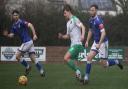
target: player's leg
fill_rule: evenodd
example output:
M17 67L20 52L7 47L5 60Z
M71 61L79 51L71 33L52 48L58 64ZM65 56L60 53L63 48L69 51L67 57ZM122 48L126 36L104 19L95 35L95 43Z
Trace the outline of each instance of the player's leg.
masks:
M76 64L74 59L71 59L71 54L68 52L67 52L64 57L64 59L68 66L74 71L75 71L76 75L77 76L75 77L80 79L81 77L81 73L80 69Z
M70 48L66 54L65 53L64 59L69 67L76 72L76 78L77 76L80 80L81 76L81 72L80 69L75 63L75 58L76 60L79 52L78 48L80 48L78 46L74 46Z
M32 61L33 62L34 62L37 68L40 73L41 76L44 77L45 77L45 72L43 68L43 65L39 63L39 62L35 57L35 53L30 53L30 57Z
M66 52L65 57L64 55L64 60L70 68L74 71L77 71L75 70L79 69L77 65L76 67L75 61L72 59L71 58L71 53L70 52Z
M94 42L88 55L87 56L87 63L85 69L85 74L83 83L85 84L88 83L89 79L89 76L91 71L92 59L97 55L98 51L96 48L96 43Z
M69 47L68 53L67 51L64 57L64 60L71 69L76 72L77 71L79 71L79 67L76 65L74 59L75 61L75 53L74 55L75 50L74 46L70 48Z
M121 63L118 59L107 59L101 58L100 63L103 67L108 67L116 65L121 69L123 69L123 65Z
M26 75L28 74L28 70L29 72L31 68L27 62L28 61L26 61L22 58L20 58L24 55L25 51L24 49L25 45L26 44L22 44L20 48L18 50L16 54L16 58L18 62L19 61L23 66L25 66L26 69L25 74Z
M16 58L18 62L20 62L24 67L25 65L26 70L27 69L29 68L29 64L23 59L20 57L24 54L23 53L18 51L16 54Z
M97 54L97 52L93 50L91 50L89 54L87 56L87 63L85 69L86 69L85 72L84 80L84 84L88 83L89 79L90 71L91 73L92 60Z
M108 59L108 42L104 42L106 43L102 43L100 48L99 51L99 56L102 60L99 62L105 67L110 67L108 66L118 65L120 69L123 69L123 66L118 59ZM107 60L104 60L105 59Z
M33 41L31 41L33 40L29 41L25 43L24 42L18 50L23 53L28 52L32 46L33 45ZM31 70L31 66L23 59L21 59L21 63L28 65L25 71L25 75L27 76Z
M123 65L121 63L118 59L104 59L102 57L100 62L102 66L103 64L103 67L108 67L116 65L122 70L123 69Z
M76 58L77 63L85 57L80 57L80 54L83 53L84 53L85 48L81 45L75 45L75 47L73 47L77 50L75 52L74 50L74 55L77 55L73 58ZM80 69L79 67L79 70L76 71L76 78L81 81L83 76L84 76L84 74Z
M42 64L40 64L38 60L35 58L35 54L34 45L32 45L32 46L29 50L29 55L32 62L35 63L35 64L37 68L40 73L40 74L43 78L45 75L44 69Z

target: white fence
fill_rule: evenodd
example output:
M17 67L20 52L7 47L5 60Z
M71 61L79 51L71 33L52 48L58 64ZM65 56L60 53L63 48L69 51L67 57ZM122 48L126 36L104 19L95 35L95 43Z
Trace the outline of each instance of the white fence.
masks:
M16 55L15 55L17 51L18 47L14 47L8 46L10 47L1 47L1 59L0 60L3 61L16 61ZM41 61L46 61L46 47L33 47L35 48L36 60ZM29 55L30 54L26 53L25 54L22 58L28 61L30 61Z

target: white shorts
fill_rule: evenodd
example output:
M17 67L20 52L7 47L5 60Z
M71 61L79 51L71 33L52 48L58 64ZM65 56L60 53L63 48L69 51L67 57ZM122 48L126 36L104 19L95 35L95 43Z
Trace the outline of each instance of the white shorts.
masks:
M91 48L91 50L96 52L99 53L99 58L103 58L104 59L108 58L108 41L104 42L103 42L98 50L96 47L96 43L94 42Z
M25 43L21 43L23 44L19 47L18 51L21 52L25 53L26 52L33 53L34 52L35 53L33 41L31 40Z

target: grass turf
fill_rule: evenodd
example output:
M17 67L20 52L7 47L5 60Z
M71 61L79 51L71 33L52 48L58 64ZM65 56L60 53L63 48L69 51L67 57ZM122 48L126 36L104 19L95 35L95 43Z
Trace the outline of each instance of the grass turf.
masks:
M23 75L24 73L24 69L21 65L16 63L14 64L6 63L8 64L0 64L0 89L128 89L128 66L126 65L124 66L124 70L121 70L116 66L108 68L106 68L106 69L96 64L93 65L90 77L90 81L88 85L83 85L78 81L75 79L74 72L70 69L68 68L66 64L45 64L46 76L45 78L40 77L40 76L34 65L32 65L32 70L29 76L28 77L29 82L28 82L27 86L22 86L18 85L18 76ZM82 65L80 66L84 72L84 64L80 64Z

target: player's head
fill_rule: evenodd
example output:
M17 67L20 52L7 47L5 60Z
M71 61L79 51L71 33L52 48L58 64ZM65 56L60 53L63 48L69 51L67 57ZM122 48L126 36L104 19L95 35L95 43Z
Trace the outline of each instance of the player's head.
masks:
M12 18L15 22L16 21L19 19L19 11L17 10L13 10L12 14Z
M69 19L72 14L72 10L73 11L70 5L65 5L63 9L63 14L66 19Z
M94 4L95 5L91 5L90 8L89 12L92 17L93 17L97 14L98 6Z

